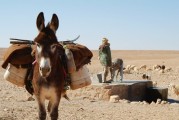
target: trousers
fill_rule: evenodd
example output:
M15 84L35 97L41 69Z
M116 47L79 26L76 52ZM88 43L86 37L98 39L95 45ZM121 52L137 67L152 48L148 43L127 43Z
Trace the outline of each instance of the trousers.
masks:
M110 77L112 80L112 68L108 66L103 66L103 82L106 82L107 77L110 71Z

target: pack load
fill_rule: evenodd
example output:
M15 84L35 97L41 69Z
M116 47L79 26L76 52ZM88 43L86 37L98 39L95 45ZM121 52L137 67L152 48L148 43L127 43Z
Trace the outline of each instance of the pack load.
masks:
M32 82L27 82L27 78L28 80L32 80L33 68L33 63L35 60L34 55L32 54L35 49L34 50L35 45L32 41L29 43L17 42L13 42L13 43L5 52L2 67L2 68L6 69L6 71L4 75L4 79L18 86L23 87L24 85L28 86L30 86L25 83L30 83ZM59 42L57 49L62 52L58 55L64 55L66 56L64 62L65 60L66 68L66 73L70 75L70 80L71 80L69 84L72 90L84 87L91 84L91 79L89 74L89 70L88 70L86 65L90 63L93 56L92 52L85 46L78 44L72 42L66 43ZM32 73L31 74L31 75L28 74Z
M86 64L90 63L93 55L91 51L86 47L82 45L78 44L70 43L72 44L68 44L64 45L66 57L67 55L67 62L68 72L70 75L71 80L70 87L73 90L87 86L91 84L91 79L88 68L87 68Z
M65 48L70 50L72 53L74 58L75 66L76 64L76 69L77 71L83 66L86 64L89 64L91 61L91 59L93 56L92 52L85 46L84 46L80 44L73 43L69 43L65 45Z
M3 65L2 63L2 68L6 69L5 73L4 74L4 79L20 87L23 87L25 84L25 80L28 73L28 69L31 69L32 67L32 63L34 60L33 56L31 55L32 49L32 45L26 44L12 44L5 52L3 60L4 60Z
M72 73L76 71L76 67L73 54L70 49L69 49L65 47L63 48L65 48L65 52L67 60L66 63L67 61L67 67L68 73Z
M86 65L85 65L77 71L72 73L71 73L70 77L71 75L71 81L70 88L73 90L87 86L91 84L91 80L90 76L89 71Z
M20 87L23 87L25 84L25 79L27 72L27 68L18 68L14 66L11 64L7 67L7 69L4 74L4 79Z
M4 60L3 65L2 63L2 68L6 69L8 65L8 63L10 63L18 68L19 67L28 68L30 65L31 67L31 65L34 60L33 56L31 54L33 47L33 45L25 44L12 44L5 52L3 60Z

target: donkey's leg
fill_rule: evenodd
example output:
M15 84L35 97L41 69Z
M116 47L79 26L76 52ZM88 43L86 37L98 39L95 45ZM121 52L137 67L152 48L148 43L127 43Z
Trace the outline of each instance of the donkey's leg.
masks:
M60 100L61 97L60 97L55 100L53 100L48 103L52 104L49 106L51 106L50 110L50 114L51 120L57 120L58 118L58 108Z
M112 71L111 80L114 81L115 71L115 70Z
M120 79L122 82L123 78L123 64L122 62L120 69L120 77L121 77Z
M37 99L39 107L39 120L45 120L46 119L46 115L45 104L45 99L40 99L40 97L37 97Z
M118 74L119 76L120 69L118 69L117 72L116 77L115 75L117 81L118 78Z
M111 80L113 81L115 72L114 71L111 66L110 68L109 66Z

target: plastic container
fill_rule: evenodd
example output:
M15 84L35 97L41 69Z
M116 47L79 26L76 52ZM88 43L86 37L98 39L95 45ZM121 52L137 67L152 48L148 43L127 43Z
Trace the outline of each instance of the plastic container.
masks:
M17 68L11 64L10 64L4 74L4 79L20 87L23 87L25 83L25 78L27 73L27 69L25 68Z
M91 85L91 79L88 68L84 65L82 68L75 72L71 74L71 81L70 88L73 90L84 87L90 85Z
M67 59L67 63L68 73L72 73L76 71L76 66L74 60L73 53L69 50L71 49L65 48L65 52Z

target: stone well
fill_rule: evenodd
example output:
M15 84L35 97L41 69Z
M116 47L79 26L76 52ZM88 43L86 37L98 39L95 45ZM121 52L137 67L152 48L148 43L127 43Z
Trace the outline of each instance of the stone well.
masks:
M132 101L142 101L146 99L146 89L150 87L152 87L152 81L148 80L123 80L122 82L104 83L96 83L89 86L74 90L71 90L67 91L67 95L70 97L75 98L83 98L83 99L87 98L93 100L109 100L111 95L118 95L120 99L126 99Z

